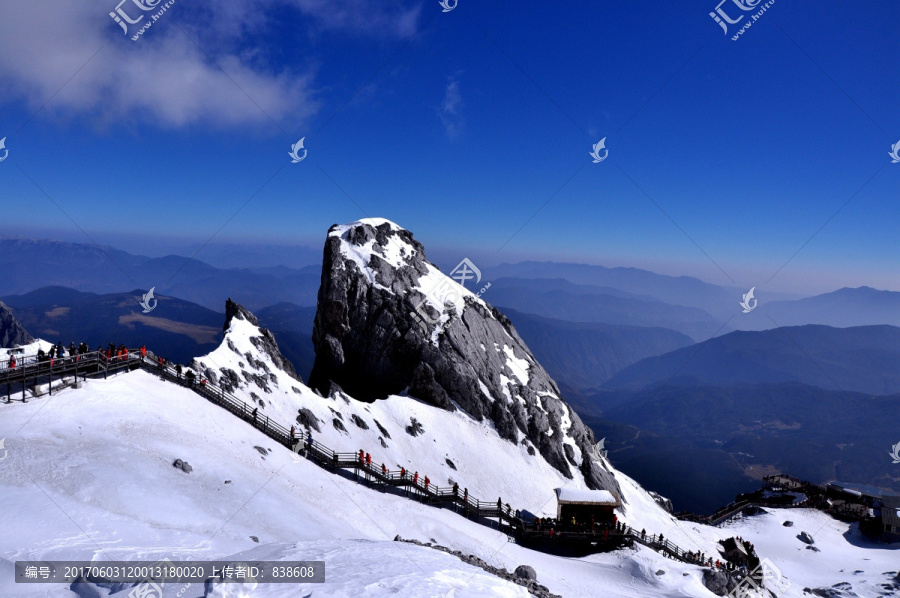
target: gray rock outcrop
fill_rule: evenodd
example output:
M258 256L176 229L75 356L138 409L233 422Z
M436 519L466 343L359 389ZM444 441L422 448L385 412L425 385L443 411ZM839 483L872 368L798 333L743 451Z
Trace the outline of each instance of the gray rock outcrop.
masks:
M514 573L516 577L527 580L533 581L537 581L537 574L534 568L530 566L526 565L520 565L515 569Z
M648 491L648 493L659 506L669 513L673 513L674 509L673 504L671 500L657 493L652 491Z
M15 317L11 309L4 303L0 301L0 347L9 348L19 345L30 343L34 340L21 325Z
M716 571L709 569L703 569L703 582L706 588L718 596L724 596L732 590L738 585L738 581L724 571Z
M373 401L404 393L446 410L461 409L479 421L490 420L501 437L536 452L569 479L581 473L589 487L613 490L621 497L618 485L599 453L593 433L561 397L558 387L532 355L507 317L444 275L426 259L424 247L406 230L386 220L368 219L348 225L331 227L325 244L322 277L313 334L316 357L309 385L326 396L336 385L358 400Z

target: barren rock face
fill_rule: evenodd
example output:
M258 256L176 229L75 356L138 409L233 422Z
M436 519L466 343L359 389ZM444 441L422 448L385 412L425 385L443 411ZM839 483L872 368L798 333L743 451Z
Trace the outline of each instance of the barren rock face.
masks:
M23 328L14 316L12 312L6 304L0 302L0 347L6 348L29 343L34 340Z
M503 438L538 452L552 465L569 478L580 471L589 486L621 492L595 445L594 435L560 397L557 385L536 361L506 316L442 273L426 259L424 248L410 232L386 220L370 219L331 228L325 245L322 277L313 336L316 358L309 385L326 395L338 387L359 400L373 401L404 392L445 410L461 409L478 420L489 419Z

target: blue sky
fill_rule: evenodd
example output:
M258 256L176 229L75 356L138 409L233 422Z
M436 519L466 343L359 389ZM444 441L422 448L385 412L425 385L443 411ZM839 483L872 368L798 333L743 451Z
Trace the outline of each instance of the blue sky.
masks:
M321 245L328 226L370 215L389 218L412 230L436 256L469 256L484 264L533 258L643 267L664 273L693 275L718 284L810 293L863 284L900 291L897 274L900 168L887 154L900 137L900 62L895 59L900 5L886 1L795 3L778 0L735 42L709 16L718 3L582 3L461 1L445 14L437 1L283 0L255 3L226 0L201 6L177 0L138 41L131 41L108 15L116 1L92 0L71 7L43 0L0 10L0 130L11 156L0 165L1 234L97 241L157 256L206 243ZM305 135L308 158L291 165L289 147ZM610 157L595 165L587 153L604 136ZM733 18L745 13L729 0L721 8ZM122 7L133 16L144 14L129 1Z

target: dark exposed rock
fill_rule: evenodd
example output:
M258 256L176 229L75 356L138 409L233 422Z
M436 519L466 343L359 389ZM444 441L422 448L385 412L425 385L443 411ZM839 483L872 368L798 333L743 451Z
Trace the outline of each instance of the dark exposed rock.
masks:
M785 527L791 527L795 524L791 521L785 521L782 525Z
M801 533L797 535L797 538L803 542L810 545L814 544L815 542L814 538L807 532L801 530Z
M424 429L420 422L414 417L411 417L411 423L405 429L407 433L414 437L424 433Z
M249 536L251 540L252 540L256 543L259 543L259 540L257 536Z
M738 581L728 573L723 571L716 571L708 569L703 569L703 582L706 588L718 596L724 596L738 585Z
M377 419L373 420L380 433L386 438L391 440L391 437L389 433L380 423Z
M855 598L859 595L852 591L852 585L845 582L841 582L829 588L804 588L804 594L809 594L823 598ZM881 594L887 596L892 594Z
M342 422L337 418L333 418L332 422L335 429L342 432L347 432L347 431Z
M11 309L4 303L0 301L0 347L13 347L19 345L30 343L34 340L20 324L15 317Z
M533 581L537 581L537 574L534 568L530 566L524 565L520 565L515 569L514 574L519 578Z
M388 446L383 437L379 436L379 441L383 449L384 448L388 448Z
M673 504L671 500L653 491L648 491L649 494L658 505L671 514L673 511Z
M182 471L186 473L191 473L193 469L187 462L180 459L176 459L173 463L173 465L176 469L180 469Z
M368 424L360 417L353 413L350 417L351 421L358 427L364 430L368 430L369 428Z
M268 454L268 453L265 448L258 446L254 445L253 448L257 450L260 454L264 455L264 456Z
M454 463L448 458L446 458L445 461L450 468L454 470L456 470L457 469Z
M478 421L491 420L500 436L514 443L523 434L546 461L568 478L581 473L589 487L610 489L621 495L618 485L596 448L594 435L560 397L558 386L538 364L506 316L443 276L425 257L424 247L407 231L386 221L369 220L342 227L332 226L325 244L322 276L313 335L316 357L309 384L324 396L330 396L336 384L357 400L373 401L406 391L409 395L446 410L460 408ZM579 450L566 451L564 438L570 437Z
M296 419L297 423L308 429L313 429L317 432L321 432L321 428L319 426L319 419L307 408L300 408L298 411L298 415Z

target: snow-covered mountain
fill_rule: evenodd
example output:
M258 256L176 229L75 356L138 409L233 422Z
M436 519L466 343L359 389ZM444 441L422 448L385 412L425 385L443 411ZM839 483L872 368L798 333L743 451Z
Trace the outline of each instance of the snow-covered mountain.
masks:
M444 410L412 397L395 395L373 402L360 401L341 391L323 397L281 366L285 362L269 332L259 327L254 316L244 308L229 302L229 320L224 340L218 350L194 360L191 366L200 374L256 407L260 417L269 417L272 421L310 431L315 439L340 452L355 452L362 449L371 454L373 461L395 469L403 467L429 477L435 483L446 486L456 482L483 500L502 498L506 502L516 502L519 508L546 515L555 514L554 488L564 486L588 488L582 476L570 479L525 445L512 443L503 438L489 419L477 420L461 410Z
M313 586L263 585L248 593L240 588L166 588L166 598L234 595L318 598L401 596L420 597L526 597L526 590L447 554L425 547L391 541L396 535L445 546L511 571L521 564L533 567L548 590L566 598L603 596L659 598L677 596L710 598L702 568L670 560L642 546L577 559L552 556L509 543L506 535L452 513L358 484L301 459L237 417L186 389L139 370L54 393L52 398L0 405L0 491L8 508L0 509L0 596L74 596L67 586L14 585L11 572L14 560L138 559L325 560L326 584ZM455 482L480 499L503 501L542 516L556 516L555 488L588 489L598 481L582 466L559 467L517 426L515 443L492 416L496 403L513 412L546 409L549 426L535 437L574 447L623 499L618 518L633 527L664 536L684 549L716 555L718 540L738 535L754 543L760 555L773 561L792 584L784 596L800 598L808 587L821 596L887 596L900 590L895 580L898 552L864 541L857 528L812 510L774 511L717 528L677 521L658 504L662 501L616 470L577 428L581 424L500 313L467 295L461 304L432 311L434 323L422 333L407 329L408 347L429 343L428 358L440 368L459 367L462 373L442 372L433 379L451 397L461 389L443 385L455 378L471 382L472 371L487 389L476 396L492 398L491 412L477 414L476 402L452 399L452 409L404 387L377 400L351 397L349 375L331 380L326 394L307 387L281 355L276 340L247 309L228 301L224 340L216 350L193 361L191 367L255 407L260 417L310 430L315 439L340 452L369 451L374 462L416 471L442 486ZM376 267L364 293L356 272L352 286L363 294L353 310L387 300L383 265L369 257ZM393 231L407 238L395 224L372 221L352 225L344 231ZM127 594L91 584L80 587L80 596L124 598ZM796 536L800 530L814 535L818 551L809 550ZM388 288L405 297L419 292L394 280ZM423 263L417 280L444 277ZM191 463L190 474L171 466L176 458ZM353 336L345 333L337 347L350 350ZM474 327L478 345L465 339L466 325ZM394 277L406 274L403 264L390 268ZM346 304L320 304L320 311ZM358 274L368 274L351 258Z
M479 421L490 422L500 437L523 448L529 455L536 453L568 479L581 478L592 488L621 491L598 451L593 433L561 398L556 384L537 362L506 317L427 261L423 245L408 231L385 219L367 219L329 229L324 253L322 281L313 335L316 357L310 385L326 395L340 388L359 399L371 401L402 393L449 411L460 410Z

